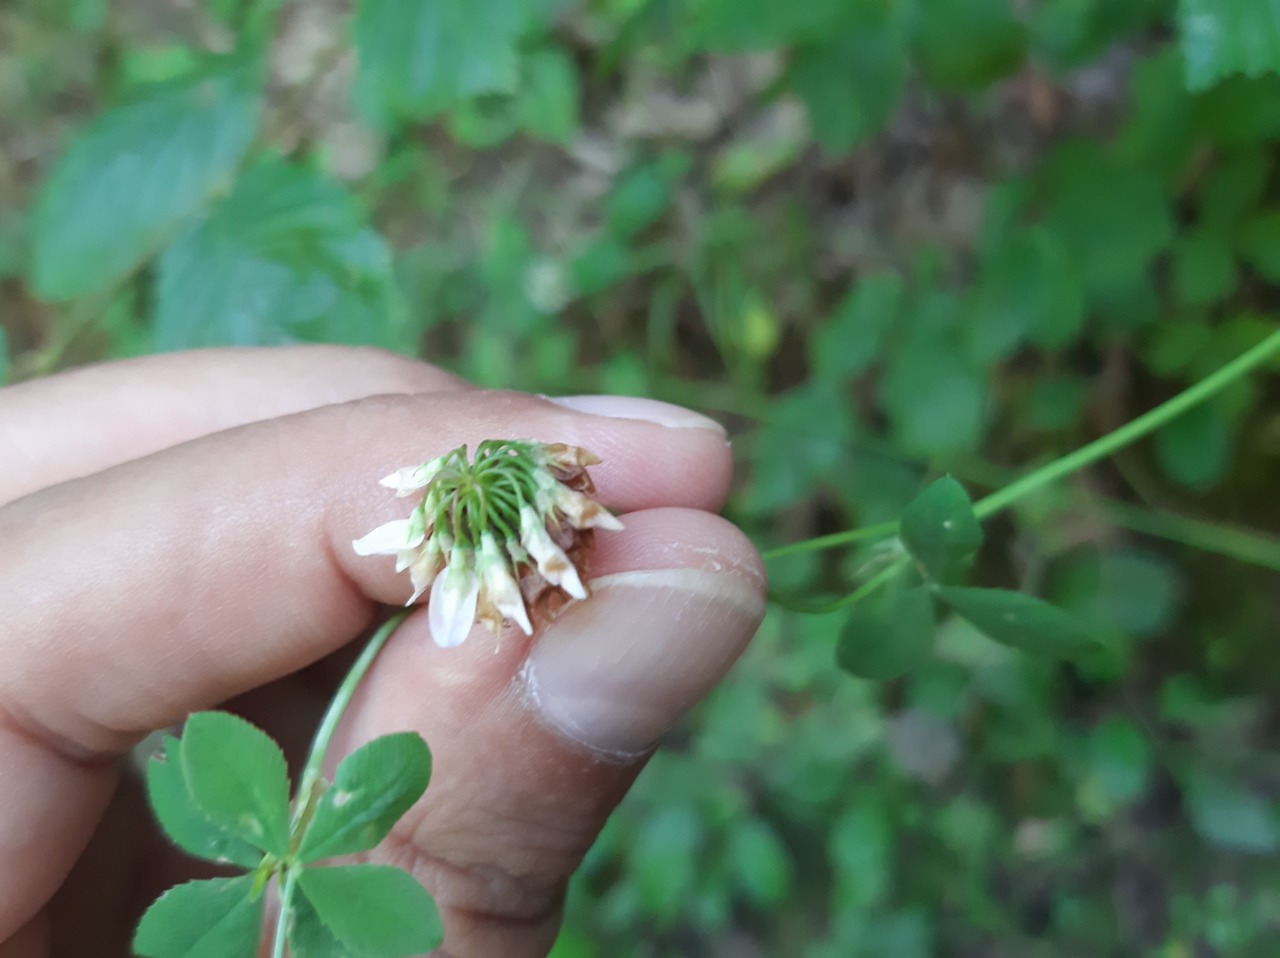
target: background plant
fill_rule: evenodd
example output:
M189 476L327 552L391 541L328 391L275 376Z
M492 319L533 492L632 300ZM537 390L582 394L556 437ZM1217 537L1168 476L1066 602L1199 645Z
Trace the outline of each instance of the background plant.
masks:
M1273 167L1280 130L1275 15L1263 0L836 0L781 5L763 0L548 0L162 3L157 0L15 0L0 17L0 264L4 375L17 380L92 359L213 343L366 342L427 356L486 384L553 391L641 392L717 411L734 429L742 476L729 513L765 547L896 520L937 475L952 474L977 496L1134 418L1274 332L1280 224ZM1038 594L1088 622L1106 651L1068 664L1014 652L941 613L929 656L895 679L867 683L831 669L849 610L811 617L775 607L744 663L648 769L597 845L573 894L559 956L630 954L967 955L1271 955L1280 941L1280 747L1276 735L1277 420L1274 381L1244 378L1117 457L1028 496L987 525L972 581ZM884 568L883 537L772 561L774 587L784 596L836 596Z

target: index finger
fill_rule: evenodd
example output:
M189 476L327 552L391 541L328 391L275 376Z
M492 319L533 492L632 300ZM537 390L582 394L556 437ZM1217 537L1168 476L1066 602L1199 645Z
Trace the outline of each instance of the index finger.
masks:
M433 366L378 349L318 345L276 348L208 349L125 360L86 367L0 389L0 448L6 451L0 466L0 505L43 487L89 474L219 430L376 394L429 392L471 389L465 381Z

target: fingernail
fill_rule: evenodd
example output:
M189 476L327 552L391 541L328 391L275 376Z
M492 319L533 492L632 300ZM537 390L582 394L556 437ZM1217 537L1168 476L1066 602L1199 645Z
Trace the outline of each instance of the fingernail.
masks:
M617 755L633 755L648 749L723 676L756 631L765 608L758 590L737 575L694 569L673 569L621 573L592 580L590 598L565 609L536 642L523 671L527 693L544 720L564 736L589 748Z
M587 395L564 397L547 397L550 401L576 411L608 417L646 421L673 428L693 428L712 429L723 435L725 431L724 427L713 419L680 406L646 398L611 395Z

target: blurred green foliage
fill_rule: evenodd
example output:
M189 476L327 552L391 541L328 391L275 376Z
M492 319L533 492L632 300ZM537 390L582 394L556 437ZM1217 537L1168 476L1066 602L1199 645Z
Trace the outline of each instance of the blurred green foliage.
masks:
M741 473L729 513L763 546L894 519L940 471L987 489L1129 420L1276 330L1280 204L1274 172L1280 129L1280 23L1269 0L360 0L350 3L231 0L180 6L148 0L10 0L0 15L0 383L99 358L220 343L355 342L422 354L487 385L553 392L634 391L710 409L732 426ZM976 562L979 585L1028 588L1089 622L1105 650L1068 665L1001 647L951 613L900 646L867 648L887 682L856 680L833 668L845 618L773 610L745 660L652 762L597 844L572 890L556 958L607 956L1267 956L1280 953L1280 671L1277 667L1280 437L1276 383L1263 376L1231 388L1112 462L1025 501L991 527ZM885 566L883 549L861 545L772 563L775 589L833 593ZM883 631L935 614L905 592L878 613Z

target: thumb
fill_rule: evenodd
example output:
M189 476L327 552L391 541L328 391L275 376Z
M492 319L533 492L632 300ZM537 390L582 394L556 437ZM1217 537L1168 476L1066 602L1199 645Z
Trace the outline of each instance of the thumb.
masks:
M434 893L446 926L445 949L453 956L539 956L548 952L559 926L561 901L569 878L661 735L723 675L754 633L764 610L764 578L756 552L740 531L715 515L684 509L655 509L625 515L626 531L600 539L590 597L565 609L531 641L509 628L498 651L480 629L459 649L440 650L429 638L424 613L416 612L390 641L361 687L335 753L344 754L373 737L408 728L421 731L433 750L433 778L425 796L399 823L375 855L409 870Z

